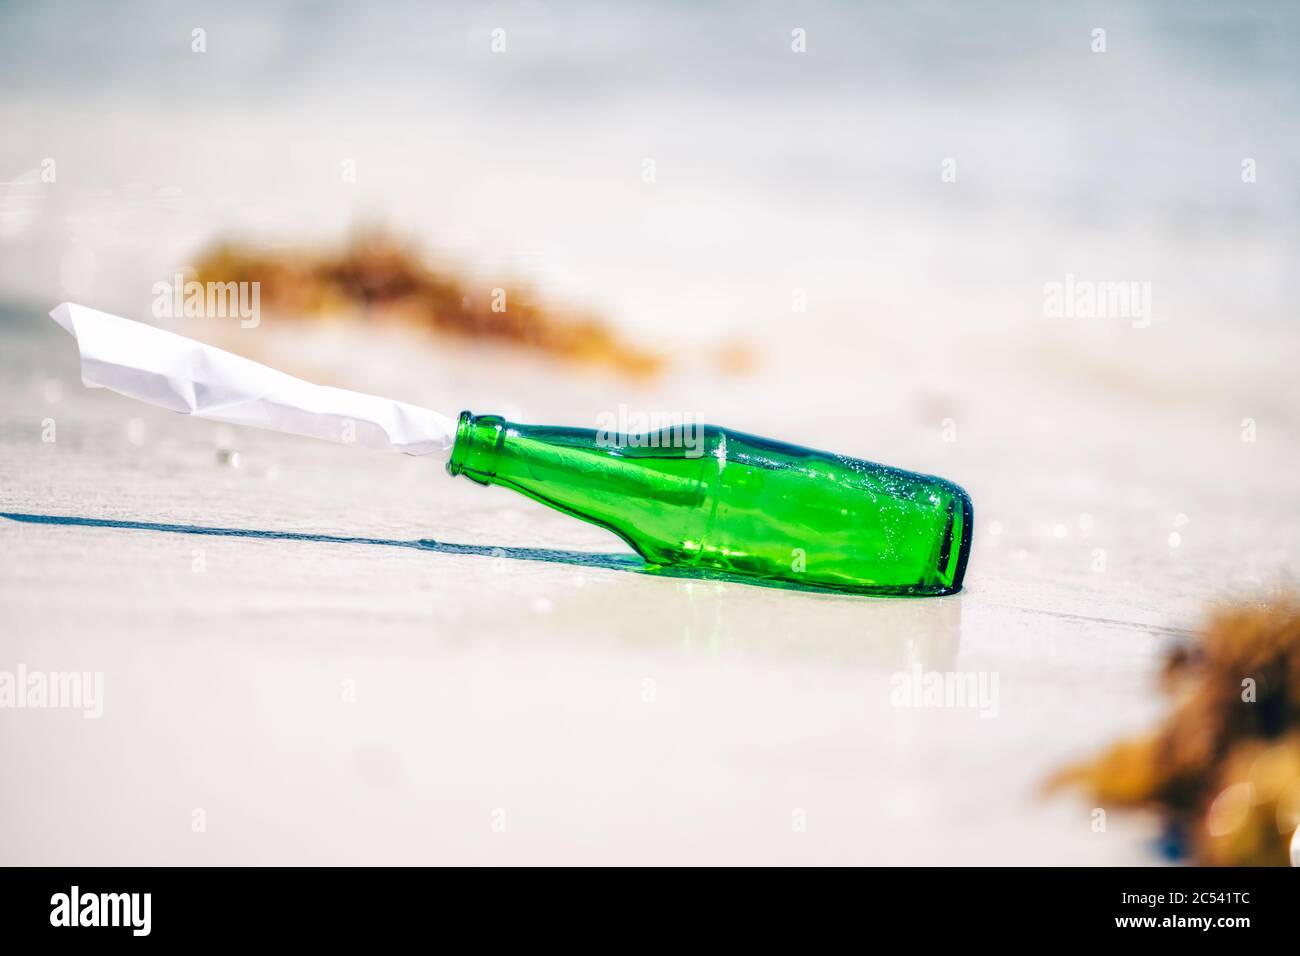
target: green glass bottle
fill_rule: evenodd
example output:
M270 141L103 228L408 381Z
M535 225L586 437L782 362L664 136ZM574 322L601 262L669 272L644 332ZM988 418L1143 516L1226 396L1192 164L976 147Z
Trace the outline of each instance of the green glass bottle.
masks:
M633 436L612 436L587 429L522 425L465 412L460 415L448 470L480 483L507 486L553 508L616 533L647 561L648 570L752 579L772 584L877 595L944 595L960 590L970 548L973 512L969 496L959 486L945 480L709 426L699 426L698 441L682 440L682 428Z

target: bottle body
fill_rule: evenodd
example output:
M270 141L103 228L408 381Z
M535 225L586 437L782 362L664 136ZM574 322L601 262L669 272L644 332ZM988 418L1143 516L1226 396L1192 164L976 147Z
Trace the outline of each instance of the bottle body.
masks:
M721 573L788 585L887 595L942 595L960 590L970 546L972 517L970 498L961 488L945 480L704 425L697 441L685 442L671 429L639 436L610 436L587 429L518 425L494 416L461 415L448 470L484 484L504 485L573 516L610 529L634 548L652 568Z

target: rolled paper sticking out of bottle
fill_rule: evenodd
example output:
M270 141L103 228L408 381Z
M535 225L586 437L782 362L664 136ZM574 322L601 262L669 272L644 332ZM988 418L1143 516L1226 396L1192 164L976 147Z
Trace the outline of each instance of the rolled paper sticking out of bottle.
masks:
M586 429L523 425L464 412L457 421L425 408L366 394L308 383L233 354L166 331L66 302L50 313L79 343L84 384L113 390L145 402L198 417L336 440L416 454L446 454L448 471L483 484L508 487L546 505L614 532L646 560L649 571L730 577L760 583L880 595L946 595L960 590L971 545L973 511L967 492L950 481L705 425L702 444L675 442L670 433L631 440Z

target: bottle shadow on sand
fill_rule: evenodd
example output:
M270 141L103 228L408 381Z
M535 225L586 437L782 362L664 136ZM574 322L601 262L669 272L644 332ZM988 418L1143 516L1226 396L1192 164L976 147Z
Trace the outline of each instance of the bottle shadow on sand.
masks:
M404 548L432 552L551 563L590 568L635 572L664 577L728 582L786 590L844 596L842 592L830 588L767 580L715 570L651 565L636 553L601 553L558 549L452 543L429 539L394 539L255 529L245 529L74 516L0 512L0 518L25 523L275 540Z
M961 642L961 596L924 598L870 597L691 568L665 568L647 564L637 553L606 553L539 548L450 543L429 539L399 539L40 514L0 512L0 518L19 523L330 544L347 544L544 563L704 583L660 607L662 631L681 643L715 652L735 645L746 653L774 651L806 658L828 658L896 667L922 661L928 666L949 666ZM801 592L798 606L788 605L789 592ZM731 583L750 585L746 588L726 587ZM798 626L791 626L791 614L797 615Z

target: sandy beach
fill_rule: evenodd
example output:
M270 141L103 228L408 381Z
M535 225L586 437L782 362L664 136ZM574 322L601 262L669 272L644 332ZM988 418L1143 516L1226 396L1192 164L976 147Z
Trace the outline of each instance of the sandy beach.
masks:
M35 669L103 672L103 717L63 711L7 711L6 860L25 863L514 862L1154 862L1152 825L1116 816L1105 834L1091 832L1090 808L1069 797L1044 803L1035 790L1054 768L1153 718L1157 652L1196 625L1202 607L1279 584L1279 567L1294 576L1294 529L1264 517L1295 513L1295 495L1270 477L1295 446L1243 445L1225 408L1200 430L1176 407L1146 428L1184 429L1202 439L1178 461L1146 461L1133 452L1085 463L1076 427L1043 429L1031 456L973 429L950 446L933 430L928 454L896 440L887 459L960 477L973 494L979 519L966 591L953 597L917 601L836 597L643 575L572 552L620 553L618 539L502 491L452 480L428 461L199 422L78 386L72 340L41 314L15 309L6 314L1 601L6 659ZM900 673L995 674L996 708L934 709L895 706ZM426 380L468 363L427 350L419 360ZM846 443L835 417L822 414L813 441ZM537 367L512 379L521 395L554 373ZM386 362L373 337L356 334L349 354L370 348L374 367ZM1094 421L1104 431L1125 406L1117 396ZM41 442L43 420L57 422L57 441Z

